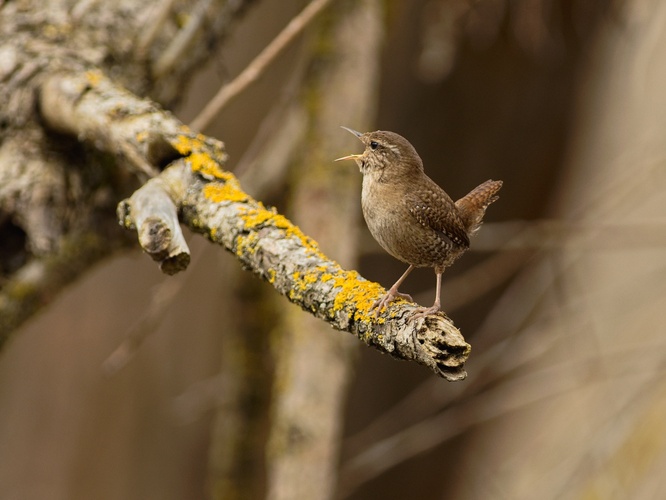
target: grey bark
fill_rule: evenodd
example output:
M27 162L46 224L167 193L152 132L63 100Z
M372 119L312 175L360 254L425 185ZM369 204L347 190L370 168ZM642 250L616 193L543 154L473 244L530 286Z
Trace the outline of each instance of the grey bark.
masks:
M51 1L17 0L0 4L0 173L0 345L23 322L57 295L60 289L86 271L92 263L129 244L131 240L118 228L113 208L122 197L137 185L137 177L128 174L153 172L164 166L153 161L162 154L158 151L137 153L130 142L119 143L105 136L114 130L114 119L109 120L93 133L95 114L92 109L87 124L76 124L75 128L86 133L69 135L72 129L71 116L61 115L47 125L42 114L53 110L42 89L56 75L89 75L76 81L84 88L68 90L81 97L101 73L133 92L150 95L157 101L171 105L181 93L192 72L208 58L250 1L202 1L191 14L191 3L183 1L135 1L102 2L91 0L55 0ZM190 14L184 26L178 20L185 14ZM144 101L142 107L157 107L154 103ZM117 120L122 128L128 125L127 121ZM93 106L108 102L95 100ZM161 147L149 140L145 144Z

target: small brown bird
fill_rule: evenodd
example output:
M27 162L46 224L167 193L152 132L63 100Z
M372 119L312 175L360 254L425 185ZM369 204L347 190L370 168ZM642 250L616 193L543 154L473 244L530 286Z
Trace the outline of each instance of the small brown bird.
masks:
M398 296L412 300L410 296L399 292L398 288L415 267L433 267L437 276L435 301L432 307L417 309L410 321L440 311L441 274L447 268L469 248L469 238L479 229L487 207L498 199L497 193L502 185L502 181L488 180L454 203L447 193L425 174L422 161L415 149L404 137L389 131L380 131L361 133L343 126L365 144L365 151L361 154L353 154L335 160L354 159L363 175L362 192L362 211L371 234L386 251L398 260L406 263L410 266L385 295L373 304L376 314Z

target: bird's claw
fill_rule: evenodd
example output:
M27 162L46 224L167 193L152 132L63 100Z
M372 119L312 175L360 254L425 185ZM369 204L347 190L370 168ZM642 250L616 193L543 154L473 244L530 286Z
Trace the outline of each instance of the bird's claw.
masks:
M440 304L435 304L432 306L427 308L423 307L416 309L413 313L408 319L408 324L420 318L428 316L436 313L440 311Z
M396 290L389 290L387 293L373 303L370 310L375 310L374 315L376 317L379 315L380 311L386 307L397 297L399 297L409 301L413 301L412 297L408 294L399 292Z

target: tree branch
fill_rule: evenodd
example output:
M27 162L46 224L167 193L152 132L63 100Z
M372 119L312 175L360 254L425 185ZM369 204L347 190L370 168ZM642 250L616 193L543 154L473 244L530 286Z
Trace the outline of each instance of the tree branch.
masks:
M227 158L221 142L194 132L152 102L140 99L112 83L99 72L66 75L56 75L48 79L42 89L41 101L44 118L49 126L85 139L101 149L131 156L131 163L158 165L171 164L164 172L141 188L118 208L121 222L126 228L140 228L142 247L161 262L167 261L176 249L181 263L175 267L166 266L169 271L177 271L185 267L189 250L183 247L176 212L185 224L236 255L244 266L270 283L289 300L340 330L352 333L367 344L400 359L416 361L448 380L459 380L465 377L464 363L471 349L452 322L443 315L434 315L410 323L407 318L417 305L399 300L375 318L370 309L372 304L384 291L380 285L366 280L355 271L345 270L322 253L315 242L283 216L247 195L232 174L221 169ZM165 200L170 200L176 209L171 211L163 209Z

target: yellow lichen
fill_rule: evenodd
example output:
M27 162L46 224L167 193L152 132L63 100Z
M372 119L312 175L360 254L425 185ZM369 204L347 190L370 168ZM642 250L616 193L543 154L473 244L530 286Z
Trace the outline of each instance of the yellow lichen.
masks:
M241 216L247 228L255 228L262 225L268 221L274 222L276 214L267 210L263 209L256 209L252 208L244 211L244 212ZM270 225L276 225L275 223Z
M293 288L302 291L308 289L311 284L315 283L320 279L319 274L316 270L303 274L299 272L294 272L292 276L294 283Z
M237 256L242 257L246 255L253 255L256 251L256 246L259 240L259 237L257 233L249 233L251 234L238 236L237 241L236 248L235 252Z
M303 293L309 289L313 283L333 281L333 287L339 289L334 300L332 314L338 313L347 306L353 304L355 320L373 323L383 323L387 320L383 317L375 318L372 306L376 300L384 291L380 284L363 280L356 271L347 271L327 264L317 266L305 271L294 271L291 276L293 283L287 294L291 300L302 300Z
M227 180L231 178L235 178L232 174L223 170L220 166L218 162L205 152L199 152L197 153L191 153L187 158L193 171L199 173L209 179L218 179Z
M181 155L186 156L190 154L191 152L200 150L203 145L203 141L199 139L195 139L187 135L178 135L175 140L170 143Z
M320 251L316 243L302 232L299 227L295 225L284 216L275 212L267 210L263 208L257 208L243 209L241 216L244 222L245 227L250 230L262 227L271 226L285 231L285 237L295 237L299 239L304 247L310 252L323 259L326 258Z
M217 203L225 201L236 202L244 202L248 200L248 195L238 188L234 183L228 182L224 183L212 183L205 186L203 190L204 196L212 201Z
M192 170L199 173L209 179L219 179L223 180L236 179L232 174L222 169L220 162L224 160L225 156L222 143L211 139L207 140L205 136L201 134L194 136L181 134L171 141L172 146L183 156L189 161Z
M362 280L356 271L341 271L334 279L334 286L341 289L335 297L333 308L334 312L340 311L348 302L354 302L356 309L354 319L364 321L373 321L378 323L382 323L386 320L382 318L375 319L371 308L377 298L383 292L383 288L377 283Z
M91 87L95 87L102 81L103 77L103 75L101 71L97 70L88 70L85 74L86 78L88 82Z
M320 278L319 273L316 268L303 273L297 271L292 274L293 285L288 294L292 300L298 300L302 299L302 292L306 291L312 284L317 282Z
M306 284L310 284L314 283L318 281L319 277L316 273L309 273L311 274L306 274L303 278L303 282Z

